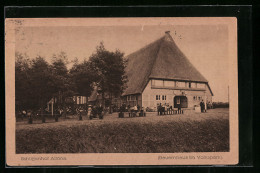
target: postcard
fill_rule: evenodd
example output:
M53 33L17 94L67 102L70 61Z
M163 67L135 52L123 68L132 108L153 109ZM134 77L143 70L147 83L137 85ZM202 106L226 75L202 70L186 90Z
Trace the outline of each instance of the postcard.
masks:
M144 165L233 165L238 164L239 146L238 139L238 83L237 60L237 19L233 17L136 17L132 18L5 18L5 76L6 98L6 165L11 166L61 166Z

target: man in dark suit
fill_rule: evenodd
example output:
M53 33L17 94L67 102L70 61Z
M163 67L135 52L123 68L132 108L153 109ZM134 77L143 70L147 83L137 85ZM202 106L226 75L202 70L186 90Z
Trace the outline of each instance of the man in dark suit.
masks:
M203 112L203 103L204 105L203 101L203 99L200 103L201 112Z

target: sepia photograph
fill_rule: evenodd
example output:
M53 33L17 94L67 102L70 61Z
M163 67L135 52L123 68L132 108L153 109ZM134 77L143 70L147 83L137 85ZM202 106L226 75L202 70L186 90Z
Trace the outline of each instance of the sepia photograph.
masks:
M6 19L6 71L11 72L6 74L7 106L6 120L7 134L7 159L14 165L144 165L226 164L237 164L238 157L237 55L236 18L207 18L112 18L22 19Z

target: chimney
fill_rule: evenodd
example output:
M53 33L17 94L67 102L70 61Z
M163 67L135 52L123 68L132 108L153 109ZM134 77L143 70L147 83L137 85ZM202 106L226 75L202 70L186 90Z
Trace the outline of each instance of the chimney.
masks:
M165 31L165 34L170 34L170 31Z

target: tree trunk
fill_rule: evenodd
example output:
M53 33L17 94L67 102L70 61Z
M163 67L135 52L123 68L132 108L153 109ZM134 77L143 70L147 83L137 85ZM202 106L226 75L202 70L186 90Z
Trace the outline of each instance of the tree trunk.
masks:
M66 102L65 97L62 96L65 94L62 94L61 98L61 102L63 103L61 103L63 111L64 117L66 120L67 111L66 106Z
M104 92L102 92L102 105L104 109L105 107L105 103Z
M110 92L109 94L109 114L112 114L112 105L111 107L112 103L112 96Z
M87 106L88 98L89 97L85 96L86 98L86 103L84 104L85 108L85 111L87 111Z
M43 104L43 100L41 98L41 111L42 123L45 123L45 115L43 114L44 112L43 111L44 107Z
M65 105L64 107L64 117L66 120L67 116L67 109Z

